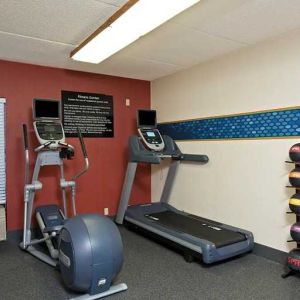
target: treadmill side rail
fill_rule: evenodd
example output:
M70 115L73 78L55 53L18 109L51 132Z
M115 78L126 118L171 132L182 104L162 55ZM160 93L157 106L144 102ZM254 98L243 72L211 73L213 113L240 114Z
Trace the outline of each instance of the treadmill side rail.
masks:
M160 212L173 212L179 215L187 216L188 214L180 211L168 204L158 202L147 205L137 205L129 206L126 212L125 219L126 223L134 225L136 228L149 233L154 237L168 244L178 245L178 248L183 249L190 250L201 256L204 263L209 264L220 261L245 253L250 252L254 246L254 241L252 233L229 225L219 223L218 227L233 231L245 235L245 240L240 241L226 245L218 248L213 242L190 235L185 232L181 232L170 227L167 227L160 223L146 216Z

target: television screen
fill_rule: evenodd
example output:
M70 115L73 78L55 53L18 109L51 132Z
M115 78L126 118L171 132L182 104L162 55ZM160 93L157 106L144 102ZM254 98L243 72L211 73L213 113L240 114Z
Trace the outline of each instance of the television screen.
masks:
M60 102L56 100L35 99L34 99L33 106L33 111L34 119L45 118L56 119L60 119Z
M137 123L138 127L156 127L156 111L154 110L138 110Z

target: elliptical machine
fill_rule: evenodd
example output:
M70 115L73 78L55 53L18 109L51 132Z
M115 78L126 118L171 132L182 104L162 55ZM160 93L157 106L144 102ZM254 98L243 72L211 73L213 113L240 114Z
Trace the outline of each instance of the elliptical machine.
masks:
M88 157L81 133L78 128L78 134L85 163L83 169L73 176L72 180L67 181L64 176L64 159L71 159L74 155L74 147L66 143L60 116L60 102L52 100L34 99L33 104L34 131L40 144L34 151L38 153L31 182L29 178L29 156L27 126L23 124L23 129L25 156L24 217L23 239L20 244L21 248L42 261L54 267L58 266L61 272L63 280L67 287L77 292L88 293L76 298L85 300L98 299L127 289L127 285L123 283L111 287L112 282L121 269L123 262L123 249L121 237L117 227L109 218L95 214L76 215L75 194L76 180L88 170L89 164ZM36 208L36 216L43 238L39 239L32 239L31 225L34 199L36 191L42 189L42 183L38 181L39 171L42 166L58 166L60 170L60 182L63 204L63 213L57 205L44 205ZM71 205L74 217L68 220L66 192L67 187L71 189ZM45 242L48 249L49 255L36 246Z

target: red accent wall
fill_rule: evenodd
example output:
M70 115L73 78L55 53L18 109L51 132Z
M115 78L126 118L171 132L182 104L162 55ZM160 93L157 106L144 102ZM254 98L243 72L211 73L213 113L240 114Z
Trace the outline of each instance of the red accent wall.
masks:
M140 108L150 108L150 82L146 81L66 70L4 61L0 61L0 96L7 99L6 112L7 120L6 124L7 144L6 152L7 156L7 220L8 230L14 230L23 228L23 217L24 159L22 133L22 124L27 122L29 130L31 148L35 147L37 143L32 126L32 98L61 99L61 90L101 93L113 96L114 120L114 138L86 138L85 140L90 162L90 170L77 181L77 213L98 213L103 214L105 206L109 208L110 215L114 215L117 209L127 162L127 145L128 137L136 132L136 110ZM44 167L41 172L40 180L43 184L43 189L37 192L36 205L51 203L60 204L59 176L57 167ZM131 203L143 203L150 202L150 166L142 166L138 168L136 180L131 199ZM66 178L69 179L83 164L79 143L76 138L68 138L67 142L75 146L75 159L66 162ZM31 172L34 165L35 153L31 152ZM131 107L125 107L125 98L131 98Z

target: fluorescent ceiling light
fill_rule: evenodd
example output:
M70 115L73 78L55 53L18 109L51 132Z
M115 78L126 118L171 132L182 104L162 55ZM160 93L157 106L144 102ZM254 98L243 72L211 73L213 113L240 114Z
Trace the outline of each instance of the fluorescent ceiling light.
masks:
M133 42L139 38L167 21L186 9L200 1L201 0L130 0L111 17L90 36L75 49L72 51L70 56L75 60L97 64L104 60Z

